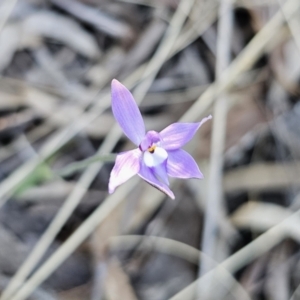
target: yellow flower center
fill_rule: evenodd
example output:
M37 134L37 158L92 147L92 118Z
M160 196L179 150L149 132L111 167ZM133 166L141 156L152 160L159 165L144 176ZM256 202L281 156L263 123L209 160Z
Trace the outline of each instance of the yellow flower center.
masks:
M152 146L148 148L148 152L153 153L154 153L156 146L157 145L152 145Z

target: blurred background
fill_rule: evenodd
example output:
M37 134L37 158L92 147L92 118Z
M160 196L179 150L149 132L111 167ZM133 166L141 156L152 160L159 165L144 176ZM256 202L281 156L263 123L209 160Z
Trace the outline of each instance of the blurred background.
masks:
M85 300L188 300L192 299L215 300L245 299L292 300L300 299L300 103L300 0L6 0L0 0L0 300ZM110 83L114 77L132 91L143 115L147 129L160 131L173 122L197 122L212 113L213 118L201 127L194 138L185 148L196 160L205 178L201 180L171 180L171 187L176 197L174 201L136 177L117 189L113 195L108 195L107 186L116 153L135 148L121 133L112 115L110 107Z

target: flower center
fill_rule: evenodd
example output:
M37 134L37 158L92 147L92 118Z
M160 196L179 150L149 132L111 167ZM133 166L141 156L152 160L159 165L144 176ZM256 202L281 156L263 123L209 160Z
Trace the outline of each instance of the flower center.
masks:
M157 146L154 144L152 146L148 148L148 152L152 153L153 154Z
M156 146L159 146L160 138L158 133L154 131L148 131L147 133L141 142L139 146L139 148L142 152L149 151L150 153L154 153Z

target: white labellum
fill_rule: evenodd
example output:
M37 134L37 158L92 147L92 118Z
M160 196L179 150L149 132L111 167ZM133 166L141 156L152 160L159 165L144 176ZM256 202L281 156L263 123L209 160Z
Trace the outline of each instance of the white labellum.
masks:
M153 153L151 153L147 151L144 152L143 158L144 162L147 167L154 167L159 165L165 161L167 159L168 155L167 151L164 149L160 147L156 147Z

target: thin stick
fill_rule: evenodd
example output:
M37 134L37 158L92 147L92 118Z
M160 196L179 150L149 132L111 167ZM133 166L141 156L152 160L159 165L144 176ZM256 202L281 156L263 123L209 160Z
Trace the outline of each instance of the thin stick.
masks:
M300 44L299 27L299 21L294 18L293 19L289 18L285 15L285 11L282 9L283 3L283 1L281 0L277 0L279 6L284 16L291 33L297 48L300 54Z
M5 13L4 13L2 18L0 18L0 32L1 32L9 18L18 0L7 0L6 2L2 4L2 7L5 7L6 9Z
M223 156L226 132L227 104L226 95L222 94L215 102L213 116L213 126L211 148L210 166L208 182L208 192L206 202L205 218L202 242L202 251L217 261L221 259L217 257L216 248L218 229L218 221L219 215L222 210L223 191L222 188L223 162ZM230 63L232 26L233 19L232 2L231 0L222 0L219 10L218 34L217 47L216 76L217 80L221 80L224 70L227 69ZM208 299L211 291L211 285L207 284L204 289L198 290L198 298L203 297L204 299ZM209 265L204 260L199 269L199 278L209 270Z

